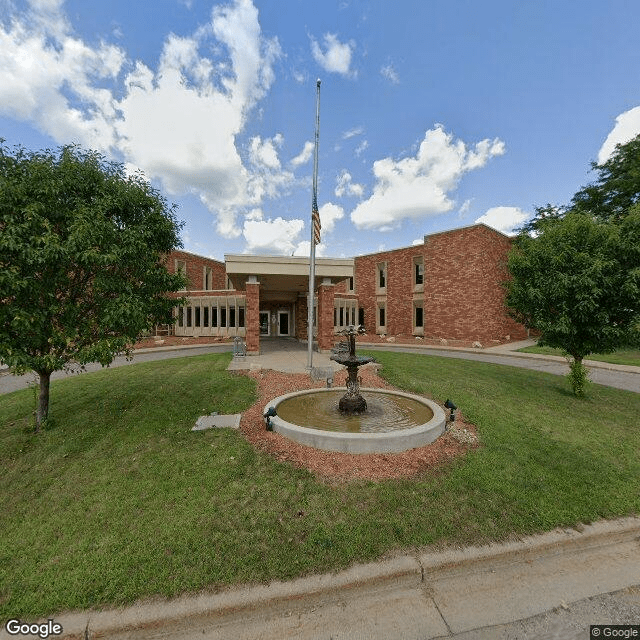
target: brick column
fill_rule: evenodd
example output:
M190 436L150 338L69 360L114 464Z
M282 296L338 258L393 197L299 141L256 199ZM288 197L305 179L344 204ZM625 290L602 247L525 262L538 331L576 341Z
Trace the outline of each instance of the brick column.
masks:
M260 286L258 282L253 283L247 282L246 285L246 346L248 355L260 355L260 338L259 315L259 292Z
M335 292L334 285L321 284L318 289L318 334L317 338L318 344L318 351L321 353L326 353L330 351L333 346L334 340L334 325L333 321Z

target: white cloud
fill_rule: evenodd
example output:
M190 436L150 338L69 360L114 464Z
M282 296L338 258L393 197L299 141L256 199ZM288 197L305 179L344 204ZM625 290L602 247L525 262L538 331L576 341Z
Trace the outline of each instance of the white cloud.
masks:
M423 245L424 243L424 237L419 237L421 238L414 239L412 242L412 246L416 246Z
M475 223L482 223L508 235L513 235L516 228L520 226L529 218L529 214L516 207L504 206L499 206L488 209L486 213L475 220Z
M303 149L297 156L292 159L290 163L293 167L297 167L307 163L311 158L313 154L314 150L314 143L310 141L306 141L304 145Z
M388 64L381 67L380 72L382 76L392 84L399 84L400 81L396 71L392 64Z
M358 157L368 148L369 144L367 140L363 140L354 151L354 152L357 158Z
M364 127L360 126L346 131L342 134L342 138L346 140L346 139L350 139L350 138L362 135L364 132Z
M277 155L278 137L257 143L250 165L246 167L236 147L236 138L243 130L249 112L269 89L274 79L273 65L280 54L279 41L262 37L257 10L250 0L233 0L230 4L213 8L210 23L198 28L192 36L167 35L156 69L128 58L124 50L105 43L92 47L76 37L61 10L62 0L38 0L28 9L0 26L0 114L30 123L60 143L75 142L122 158L127 165L141 168L149 178L157 178L171 195L196 194L217 217L218 232L228 237L241 234L235 220L240 212L258 204L288 183L290 175L280 169Z
M328 72L333 73L337 73L346 76L354 76L355 74L350 71L353 49L353 43L341 43L335 34L328 33L324 35L324 51L315 39L311 37L311 44L312 54L317 63Z
M310 241L306 240L299 243L295 250L293 255L298 256L310 256ZM315 249L315 253L316 257L324 257L326 254L326 246L321 243L316 245Z
M606 139L601 148L598 155L598 164L602 164L607 161L614 151L617 144L625 144L635 137L640 133L640 105L627 111L619 115L616 119L616 124Z
M490 158L505 153L504 143L498 139L481 141L469 149L462 140L454 140L452 135L445 132L442 126L427 131L416 155L398 160L387 158L374 162L373 171L376 180L371 197L358 205L351 214L351 219L358 228L394 227L405 218L421 218L445 213L453 208L454 203L450 195L456 188L463 175L469 171L484 166Z
M321 224L321 234L332 232L335 226L336 221L342 219L344 216L344 211L341 206L330 203L326 203L320 207L319 212Z
M298 237L304 227L304 222L299 219L288 220L279 217L268 220L245 220L243 228L243 235L247 243L247 251L261 253L270 252L283 255L292 255L298 246Z
M364 195L364 189L363 185L357 183L353 183L351 174L347 170L343 170L337 178L335 193L336 197L353 196L360 198Z

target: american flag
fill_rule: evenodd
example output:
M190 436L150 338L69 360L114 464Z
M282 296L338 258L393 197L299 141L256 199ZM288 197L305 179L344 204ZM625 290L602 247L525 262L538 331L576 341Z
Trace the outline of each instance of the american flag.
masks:
M320 243L321 237L320 230L321 232L321 226L319 213L316 200L314 196L312 211L313 238L313 240L316 245Z

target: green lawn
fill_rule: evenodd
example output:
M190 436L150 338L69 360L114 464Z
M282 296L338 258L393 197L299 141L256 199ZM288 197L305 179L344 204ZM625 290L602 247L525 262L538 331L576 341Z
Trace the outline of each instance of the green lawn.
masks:
M375 352L385 375L395 385L442 400L449 396L477 426L483 446L451 464L409 480L329 485L253 449L239 433L229 430L189 431L198 416L216 410L222 413L241 411L254 401L253 381L225 372L230 354L202 356L116 368L52 383L52 428L36 436L30 432L35 398L30 390L0 397L0 514L0 618L44 616L71 609L123 604L151 594L171 595L229 584L284 579L374 559L389 551L435 544L478 543L640 512L640 395L593 385L586 400L574 399L564 378L521 369L429 356Z
M591 354L585 359L623 365L640 366L640 350L628 348L630 349L621 349L613 353L607 354ZM563 352L559 349L543 346L535 346L525 347L517 350L521 352L541 354L548 355L563 356Z

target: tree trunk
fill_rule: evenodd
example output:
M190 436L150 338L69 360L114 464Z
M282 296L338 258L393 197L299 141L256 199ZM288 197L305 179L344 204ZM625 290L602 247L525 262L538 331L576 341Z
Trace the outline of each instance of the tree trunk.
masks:
M49 408L49 395L51 371L40 371L39 376L40 380L38 404L36 414L36 433L41 428L43 421L47 419Z

